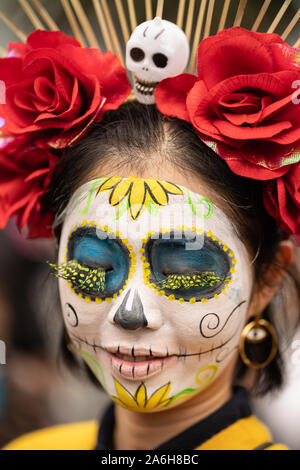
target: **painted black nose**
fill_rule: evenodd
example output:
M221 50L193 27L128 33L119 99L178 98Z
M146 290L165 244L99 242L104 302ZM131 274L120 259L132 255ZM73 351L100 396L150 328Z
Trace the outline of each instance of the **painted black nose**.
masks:
M136 289L132 295L131 288L125 296L120 306L116 312L114 316L114 322L120 326L125 329L131 330L135 330L142 327L146 327L148 324L147 320L144 314L143 306L139 295ZM128 298L133 296L134 297L130 299ZM128 305L128 301L131 303ZM132 300L132 302L129 301Z

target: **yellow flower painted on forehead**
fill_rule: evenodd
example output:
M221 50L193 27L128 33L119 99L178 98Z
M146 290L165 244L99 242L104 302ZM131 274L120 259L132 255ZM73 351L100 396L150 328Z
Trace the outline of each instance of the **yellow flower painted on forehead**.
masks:
M116 176L112 176L104 180L97 189L96 194L105 191L109 191L109 198L108 198L110 205L120 208L122 204L122 209L119 213L119 218L126 209L129 212L132 220L136 220L141 215L145 208L148 208L149 212L152 213L156 211L158 207L168 204L169 198L169 194L176 195L183 195L184 193L180 187L172 183L151 178L142 179L144 178L132 177L124 178Z

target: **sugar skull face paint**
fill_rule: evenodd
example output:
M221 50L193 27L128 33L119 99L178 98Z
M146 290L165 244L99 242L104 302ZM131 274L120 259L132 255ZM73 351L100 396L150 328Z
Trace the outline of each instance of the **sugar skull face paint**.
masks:
M123 407L142 412L155 411L178 404L199 392L224 370L236 351L248 307L252 285L252 272L247 252L228 217L209 199L182 186L166 181L133 177L125 178L114 176L94 180L81 187L74 195L66 210L59 250L58 265L54 270L59 277L60 294L66 329L74 345L112 398Z

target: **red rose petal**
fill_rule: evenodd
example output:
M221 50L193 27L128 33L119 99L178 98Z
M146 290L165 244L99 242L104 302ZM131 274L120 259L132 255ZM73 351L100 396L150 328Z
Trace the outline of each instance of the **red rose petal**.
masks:
M264 184L263 196L265 207L272 216L276 218L281 227L289 234L300 235L300 165L296 164L291 166L290 170L282 177Z
M239 114L242 112L247 112L249 113L259 111L261 107L262 98L250 92L237 92L235 93L229 93L220 98L219 102L219 106L229 110L233 113Z
M200 44L198 51L198 64L197 69L199 79L203 80L208 88L212 88L217 84L230 77L246 74L270 73L275 71L272 58L268 44L266 44L256 35L249 31L241 29L237 30L231 29L229 33L204 39Z
M188 94L187 99L187 107L190 118L192 123L197 130L209 136L217 139L219 136L218 130L214 127L209 117L202 113L202 109L204 108L207 103L207 99L208 91L206 86L203 81L197 81L191 90ZM210 111L209 112L210 117L212 113L209 109L208 105L206 110Z
M37 110L39 111L43 111L49 107L49 104L51 104L55 95L55 89L53 85L49 79L45 77L37 77L37 78L34 82L34 91L36 96L35 101L35 105Z
M273 137L269 139L270 141L275 142L282 145L287 145L292 144L296 142L300 139L300 131L299 127L297 128L293 128L293 125L296 125L294 124L291 125L291 130L288 130L277 136Z
M4 63L6 76L11 82L7 91L7 99L5 107L0 108L0 115L5 119L5 126L1 129L8 135L21 135L36 133L39 137L33 137L42 147L47 148L49 142L66 140L66 133L75 136L80 135L80 126L83 130L96 118L100 121L105 110L118 108L130 94L131 88L126 72L119 59L111 53L102 53L96 49L82 48L77 41L67 37L63 33L37 31L28 38L27 48L22 48L22 58L12 58L8 64ZM18 91L22 89L22 98L18 96ZM98 111L100 104L103 108L100 114ZM103 97L106 101L103 107Z
M49 172L49 168L43 168L45 169L40 169L33 172L27 176L24 180L25 182L29 182L46 174Z
M28 90L29 91L25 90L27 91L16 93L14 95L14 105L22 110L25 110L30 112L30 114L28 114L28 120L32 120L32 113L36 113L36 110L34 102L34 94Z
M114 56L111 52L107 52L102 55L101 59L103 70L108 70L108 73L97 77L101 86L101 96L105 97L106 99L103 109L104 112L108 110L118 109L119 106L124 102L131 92L131 86L126 71L122 66L118 58Z
M299 70L300 65L300 61L299 48L294 48L285 43L281 44L274 44L270 45L271 49L274 63L276 64L276 69L279 70L295 70L295 71Z
M93 100L88 108L85 107L85 114L75 113L78 117L73 116L72 106L75 107L79 106L79 110L82 104L79 100L82 98L76 94L77 88L74 89L74 96L75 104L71 104L69 109L64 112L61 116L57 116L53 121L54 122L53 127L62 128L64 133L70 129L74 129L74 133L78 134L78 130L80 126L84 125L93 116L98 113L99 103L102 103L103 99L100 95L99 84L96 80L92 88L94 89L94 95ZM39 123L42 129L51 127L51 119L47 119L46 113L45 116L45 121L41 120ZM71 117L67 115L67 113L70 113ZM59 137L63 137L62 135Z
M190 121L189 114L186 103L188 94L194 85L197 79L194 75L185 73L174 77L163 80L160 82L155 91L155 97L156 105L160 112L169 116L176 117L183 120Z
M224 120L217 119L213 119L212 122L215 128L217 128L220 134L224 136L229 138L241 140L254 139L268 139L278 134L284 130L292 128L292 123L288 122L289 121L274 123L275 124L264 125L253 127L243 127L234 125Z
M120 105L129 95L131 91L131 86L125 69L121 64L120 59L110 52L101 53L98 49L75 48L69 45L66 45L60 48L61 52L72 60L72 64L77 70L76 74L83 83L86 79L87 76L96 78L101 86L101 95L106 98L106 101L104 111L111 109L117 109ZM84 64L84 74L81 78L79 74L82 69L82 64Z
M27 37L27 45L33 49L48 48L56 48L62 45L70 44L77 47L81 48L81 44L74 38L67 35L60 31L55 31L53 32L40 30L36 30Z
M18 224L20 229L22 230L26 224L30 215L30 214L34 209L37 206L39 199L44 193L43 191L37 192L31 191L30 198L31 199L24 204L24 209L20 215ZM24 200L26 200L25 197Z
M284 107L284 106L293 102L292 100L294 99L294 101L297 100L300 95L300 88L293 93L294 94L289 94L289 95L271 104L264 109L262 115L262 119L268 118L272 117L273 116L271 115L276 113Z
M36 211L32 211L29 217L28 222L28 230L27 237L28 239L41 238L53 238L54 234L52 230L53 216L52 212L50 211L46 213L40 213Z
M263 181L268 180L272 180L279 177L283 175L288 171L289 167L287 166L272 170L259 165L250 163L249 161L245 160L241 157L235 156L237 157L227 158L225 159L227 164L232 171L236 174L245 177Z
M8 45L8 57L22 57L29 51L30 47L26 44L21 43L17 42L9 42Z
M35 123L39 123L42 127L47 126L51 127L49 120L55 120L55 124L54 127L65 127L71 122L73 126L74 120L79 114L80 116L80 112L82 105L82 98L79 92L79 87L78 82L75 78L74 80L71 100L67 109L64 109L62 113L58 114L57 112L53 113L46 112L41 114L36 118ZM43 121L47 121L46 123L41 122ZM84 116L81 117L84 118Z
M105 102L104 98L102 103L96 110L84 127L80 127L76 128L73 126L67 131L65 131L58 136L53 137L53 138L48 140L47 147L56 149L63 148L73 145L80 139L84 137L93 123L98 121L103 114L103 105ZM37 141L37 145L42 147L46 145L41 142Z
M288 174L285 182L288 190L291 195L292 196L295 203L298 207L300 210L300 165L298 164L297 164L292 167L290 172Z
M54 169L58 160L57 156L47 150L40 150L30 146L22 137L13 141L0 150L0 225L3 229L7 221L12 215L16 218L19 229L22 230L24 226L33 220L42 223L44 215L38 218L39 212L42 208L41 203L41 198L48 190L48 186L50 182L50 176ZM36 228L28 227L34 231L49 232L49 226L46 231L42 226ZM12 161L16 153L18 162ZM32 214L36 214L32 220L31 218ZM46 219L49 220L49 213Z
M230 78L224 81L205 93L205 87L201 81L197 82L189 94L187 103L193 103L193 108L188 106L192 122L196 129L200 132L215 139L229 143L234 146L236 141L241 139L266 138L266 136L273 136L276 131L278 134L281 130L291 128L290 122L275 124L273 128L271 123L269 129L265 129L265 135L262 130L257 130L250 126L244 127L234 126L226 121L220 122L221 120L215 119L215 115L214 111L217 106L219 101L223 96L246 87L256 88L262 91L266 91L274 96L280 96L286 91L286 85L277 78L269 74L242 75ZM227 134L222 134L224 130Z
M280 170L280 175L285 173L289 165L300 161L300 147L298 152L294 145L282 147L281 145L263 140L261 141L250 141L244 142L240 149L236 149L222 143L217 144L218 155L227 161L236 160L240 161L241 165L244 160L246 168L248 163L255 166L260 172L260 168L264 168L272 172L276 171L274 178L278 176L278 170ZM272 173L270 173L270 178L272 178ZM249 173L249 177L251 177L251 173Z
M51 81L65 101L68 102L69 98L69 91L73 84L74 77L81 76L81 72L77 73L69 59L60 54L56 50L50 49L45 49L41 50L35 50L30 52L24 59L24 70L26 74L32 77L41 76L41 75L47 77Z
M8 88L10 84L14 84L16 81L16 76L20 82L23 77L22 64L22 60L19 58L1 58L0 61L0 79L5 82L6 88Z

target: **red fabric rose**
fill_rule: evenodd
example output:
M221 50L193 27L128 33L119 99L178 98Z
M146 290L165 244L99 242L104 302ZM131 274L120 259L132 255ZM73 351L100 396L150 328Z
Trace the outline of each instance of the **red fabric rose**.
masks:
M60 32L49 32L37 30L28 36L26 45L11 43L9 50L9 56L0 60L0 79L4 81L6 86L6 104L0 105L0 116L5 119L5 125L2 130L6 136L28 136L38 147L49 148L63 148L73 143L83 136L93 122L101 120L103 113L108 110L118 108L126 99L132 90L125 71L118 58L110 52L103 53L96 49L88 48L82 48L78 41Z
M272 216L276 219L283 230L288 234L296 234L300 235L300 163L292 166L290 170L283 176L274 180L265 182L264 185L263 195L265 207Z
M199 134L200 138L213 148L227 163L232 170L239 175L257 179L266 180L281 176L288 171L290 165L300 161L300 94L300 69L299 50L291 48L276 34L260 33L252 32L240 27L233 27L203 40L198 49L197 77L190 74L184 74L164 80L156 87L155 96L157 107L163 114L180 118L191 123Z
M27 238L46 237L53 237L51 226L53 216L51 211L44 211L41 202L43 197L48 191L49 186L52 173L58 161L58 157L52 151L45 149L41 149L31 145L21 137L14 140L0 148L0 229L4 228L9 218L14 216L21 231L27 224L28 231Z

